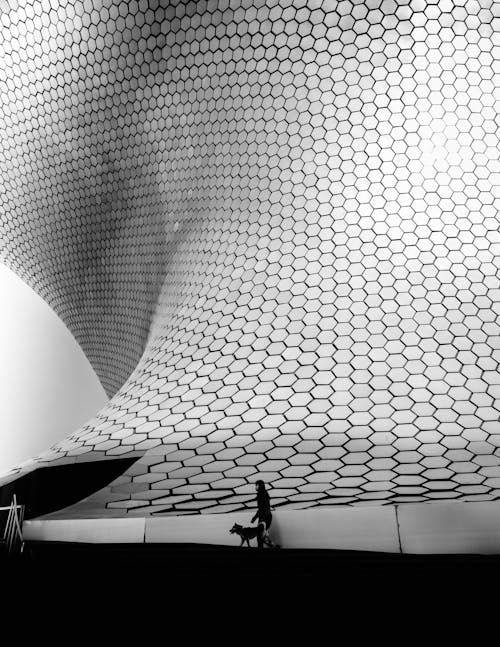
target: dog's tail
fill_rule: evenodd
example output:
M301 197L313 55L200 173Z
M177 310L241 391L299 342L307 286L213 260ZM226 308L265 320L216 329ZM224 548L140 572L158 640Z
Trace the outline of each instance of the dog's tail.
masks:
M269 534L265 524L262 520L258 524L259 534L263 537L264 541L269 541Z

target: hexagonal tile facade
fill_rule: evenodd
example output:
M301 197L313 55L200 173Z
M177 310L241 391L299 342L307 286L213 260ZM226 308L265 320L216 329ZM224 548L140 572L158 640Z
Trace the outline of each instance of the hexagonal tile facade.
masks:
M500 7L495 1L289 0L127 1L3 0L0 10L0 141L2 258L57 310L83 348L113 399L90 423L6 479L43 464L137 456L137 461L122 477L74 508L80 514L133 515L223 512L253 506L255 479L267 481L275 506L302 507L325 505L498 498L500 485L500 269L499 198Z

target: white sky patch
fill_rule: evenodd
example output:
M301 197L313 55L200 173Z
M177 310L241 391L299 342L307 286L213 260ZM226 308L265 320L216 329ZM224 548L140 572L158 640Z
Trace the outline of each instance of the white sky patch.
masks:
M60 319L41 298L9 269L0 263L0 474L41 452L77 429L102 408L108 399L97 377L80 347Z

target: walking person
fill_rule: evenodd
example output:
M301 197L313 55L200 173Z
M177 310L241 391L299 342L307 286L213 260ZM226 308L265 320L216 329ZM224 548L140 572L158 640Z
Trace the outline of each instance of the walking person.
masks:
M257 493L257 511L251 521L252 523L257 519L259 524L264 524L265 529L263 533L259 533L257 538L258 542L258 547L262 548L265 543L271 546L274 546L269 537L268 532L272 522L272 517L270 501L270 497L262 480L257 480L255 484Z

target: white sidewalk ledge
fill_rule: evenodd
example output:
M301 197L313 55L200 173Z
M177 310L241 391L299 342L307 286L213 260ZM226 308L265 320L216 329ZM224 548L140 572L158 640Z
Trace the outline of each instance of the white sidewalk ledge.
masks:
M500 554L500 502L440 502L427 504L405 504L397 506L346 507L280 511L274 512L270 538L284 548L302 548L414 553L455 553ZM99 543L191 543L239 546L239 538L228 533L234 522L249 526L252 511L219 515L213 514L172 517L122 518L60 520L32 520L24 522L23 531L25 540Z

